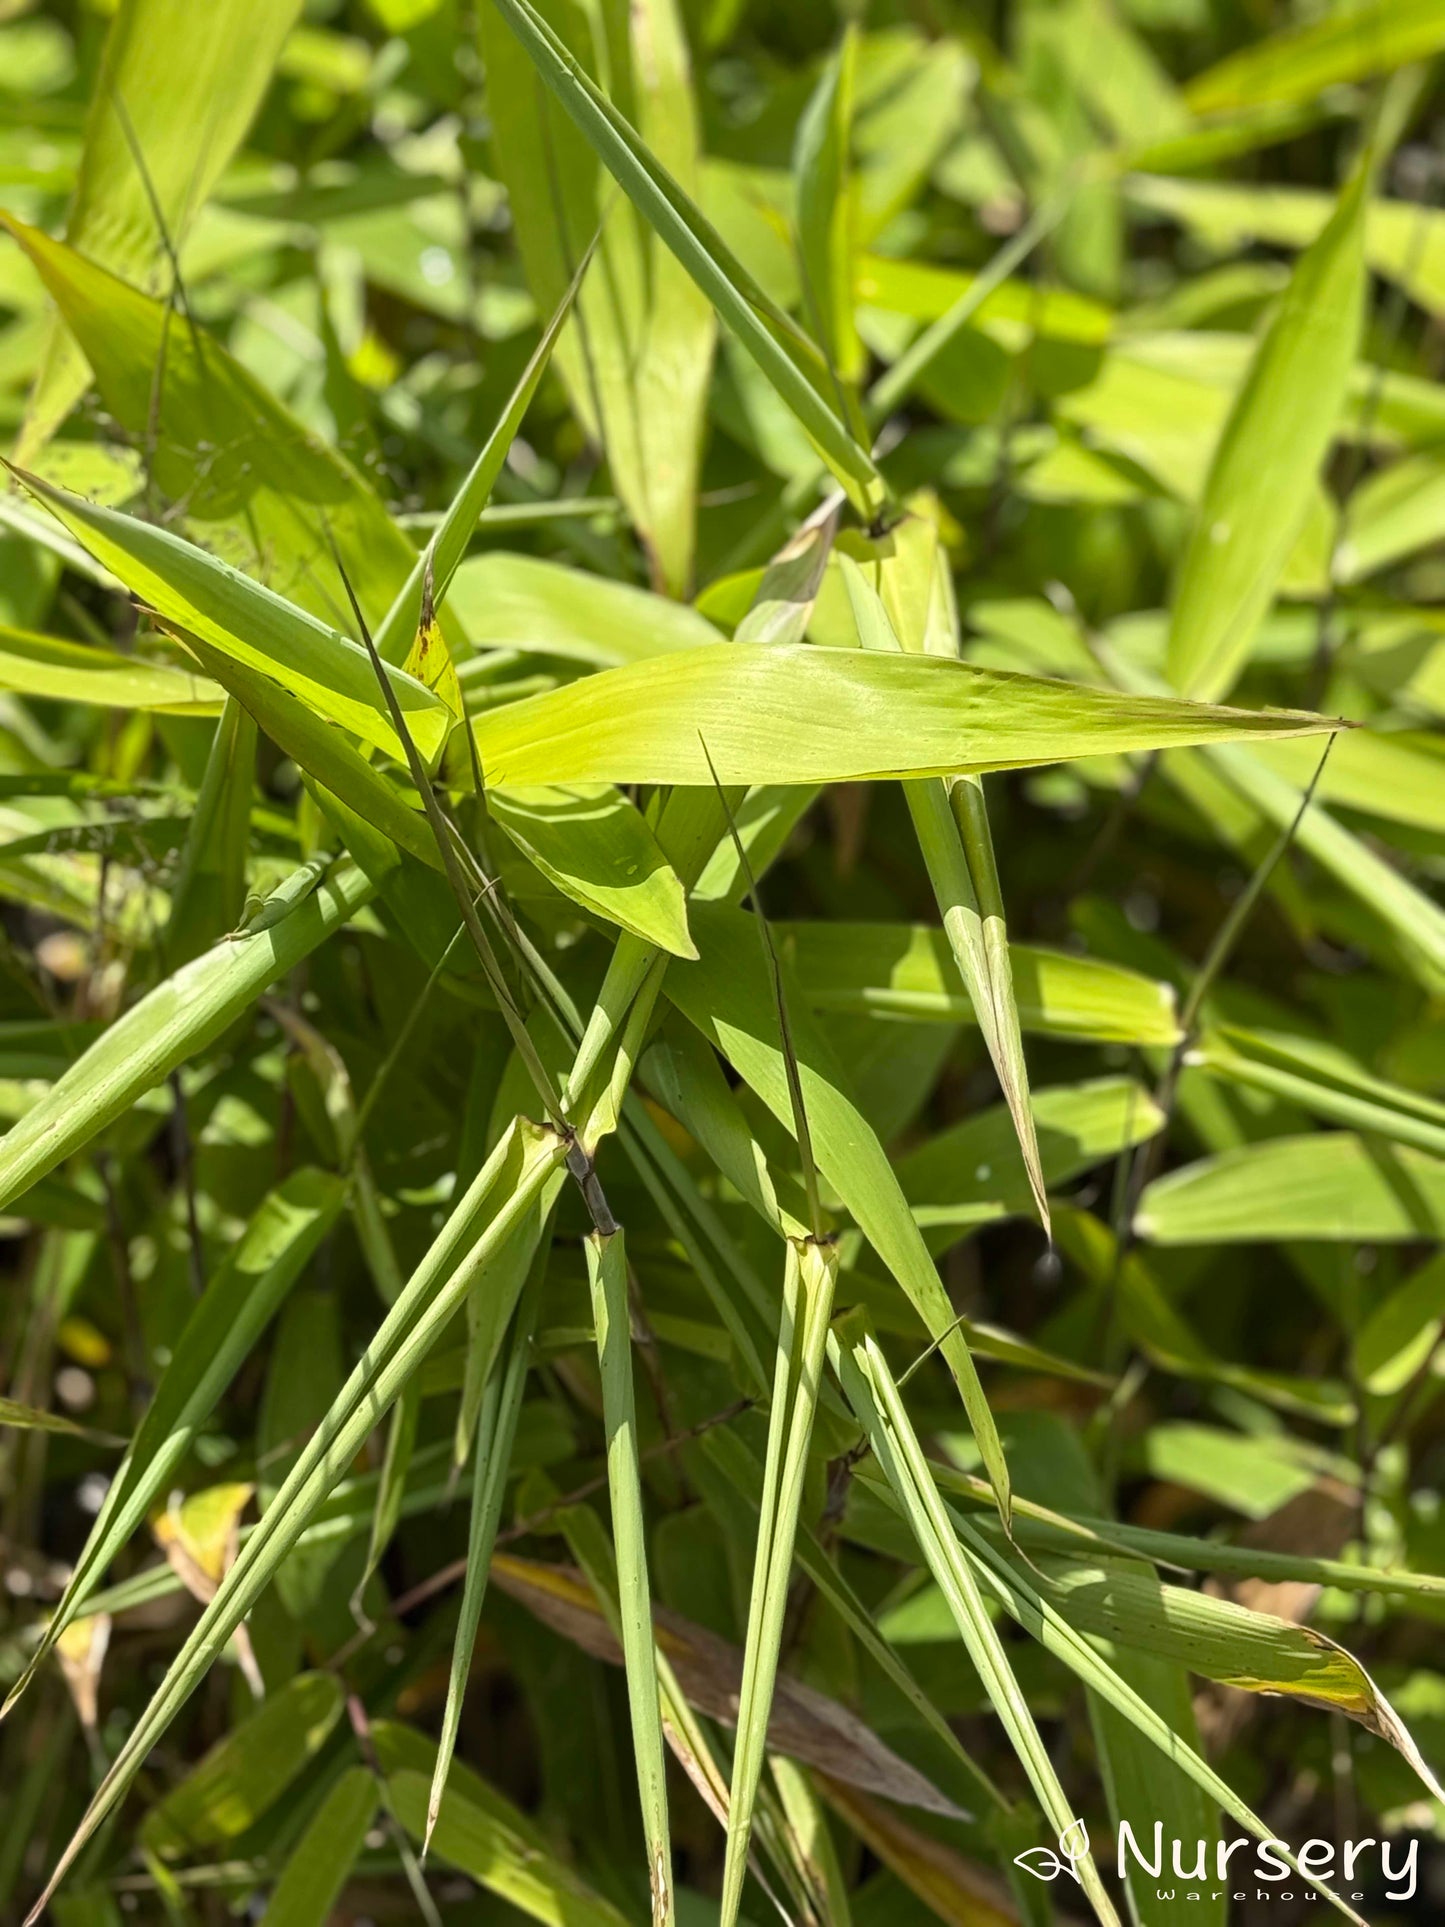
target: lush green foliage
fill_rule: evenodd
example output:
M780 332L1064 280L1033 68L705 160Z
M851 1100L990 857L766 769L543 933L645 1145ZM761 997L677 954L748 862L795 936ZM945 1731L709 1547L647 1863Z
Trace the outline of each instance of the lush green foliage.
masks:
M1441 1904L1445 1709L1441 1390L1445 1374L1445 913L1445 624L1439 563L1445 231L1434 131L1445 9L1431 0L1240 10L1219 0L1015 0L1008 6L575 0L23 0L0 9L0 396L10 480L0 500L0 1193L6 1276L0 1300L0 1915L61 1921L389 1918L912 1927L1286 1918L1215 1847L1256 1836L1319 1914ZM1114 1852L1121 1825L1185 1856L1158 1879ZM1359 1868L1299 1848L1371 1839Z

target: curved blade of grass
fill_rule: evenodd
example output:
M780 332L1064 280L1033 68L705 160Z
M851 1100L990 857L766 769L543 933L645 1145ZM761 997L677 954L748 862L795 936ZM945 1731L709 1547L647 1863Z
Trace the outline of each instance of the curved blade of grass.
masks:
M164 937L164 952L170 969L188 961L238 923L243 910L256 747L255 724L235 698L229 699L219 720L196 801L171 898L171 910Z
M755 1804L767 1745L769 1720L783 1636L794 1547L838 1266L836 1247L813 1238L787 1241L782 1306L737 1723L737 1738L731 1783L721 1916L723 1927L734 1927L740 1906Z
M446 1701L428 1802L423 1840L423 1858L429 1850L450 1771L484 1598L529 1365L539 1300L540 1267L545 1264L546 1240L542 1241L530 1284L522 1291L505 1356L497 1360L486 1382L477 1426L467 1553L467 1574L453 1649Z
M761 291L711 226L528 0L491 0L528 52L540 75L635 206L699 286L814 441L820 454L865 515L883 500L883 484L874 463L821 396L827 371L805 372L797 356L805 353L816 365L817 353Z
M13 1706L52 1645L83 1607L110 1564L144 1518L152 1502L181 1467L201 1426L337 1219L345 1196L344 1181L309 1167L295 1172L267 1196L194 1307L121 1467L110 1485L62 1596L24 1673L9 1693L0 1717Z
M341 615L333 589L318 566L330 541L340 549L367 605L386 607L416 561L415 549L364 475L302 422L220 340L174 320L169 307L32 227L7 223L30 257L94 370L102 401L143 456L149 496L163 498L168 520L179 515L183 532L328 624Z
M556 1134L519 1122L511 1128L448 1221L311 1438L186 1641L102 1781L27 1920L28 1927L41 1917L54 1891L87 1842L124 1795L150 1751L273 1576L329 1492L461 1304L477 1275L509 1240L533 1223L539 1228L562 1182L566 1145ZM465 1243L486 1207L493 1207L484 1228L468 1251Z
M1078 1825L986 1608L972 1564L963 1554L926 1466L917 1438L875 1341L866 1332L858 1339L839 1338L831 1350L841 1383L940 1590L977 1671L1057 1838L1062 1842ZM1100 1922L1118 1927L1118 1916L1089 1853L1072 1863Z
M0 1141L0 1207L10 1202L129 1109L135 1101L222 1034L239 1015L369 900L374 886L350 863L331 868L319 857L293 871L248 924L170 976L110 1025Z
M425 586L430 580L433 607L441 609L472 536L552 356L559 335L573 305L590 249L570 286L566 288L493 429L374 634L376 649L384 662L393 662L403 655L419 625Z
M364 650L353 641L217 557L161 527L84 500L33 476L14 470L22 482L90 552L158 613L251 670L278 680L320 714L398 760L404 751ZM419 748L430 763L439 755L452 722L442 698L395 666L387 665L386 675Z
M619 1229L606 1238L594 1232L586 1239L585 1250L601 1377L613 1538L617 1571L621 1633L645 1840L653 1927L669 1927L675 1918L671 1840L667 1807L665 1754L654 1647L631 1360L631 1337L624 1235Z

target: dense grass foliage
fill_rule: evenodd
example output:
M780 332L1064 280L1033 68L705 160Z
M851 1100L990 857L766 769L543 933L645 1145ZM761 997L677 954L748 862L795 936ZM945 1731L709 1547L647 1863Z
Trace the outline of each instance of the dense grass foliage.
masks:
M883 1927L1437 1918L1444 1899L1445 1031L1445 602L1439 0L919 0L14 0L0 14L0 1213L0 1918L103 1927L129 1919Z

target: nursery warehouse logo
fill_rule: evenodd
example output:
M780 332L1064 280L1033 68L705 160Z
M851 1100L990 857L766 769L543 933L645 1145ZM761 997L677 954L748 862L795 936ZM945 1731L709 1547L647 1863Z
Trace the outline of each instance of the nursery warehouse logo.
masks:
M1172 1840L1167 1858L1162 1822L1154 1824L1152 1852L1145 1852L1127 1821L1117 1831L1117 1874L1122 1881L1127 1875L1131 1857L1136 1866L1161 1883L1156 1896L1162 1900L1229 1897L1235 1901L1317 1899L1317 1890L1299 1875L1332 1885L1337 1879L1353 1890L1362 1864L1369 1865L1377 1854L1388 1900L1412 1900L1417 1888L1419 1842L1415 1839L1401 1845L1397 1865L1391 1841L1346 1842L1341 1849L1322 1839L1307 1840L1290 1862L1288 1845L1277 1839L1254 1841L1242 1836L1216 1843L1212 1867L1205 1842ZM1078 1863L1090 1853L1090 1841L1084 1822L1076 1821L1060 1837L1057 1850L1037 1846L1015 1856L1015 1863L1043 1881L1052 1881L1065 1874L1079 1881ZM1343 1897L1363 1901L1364 1892L1356 1889ZM1253 1862L1234 1859L1253 1850Z

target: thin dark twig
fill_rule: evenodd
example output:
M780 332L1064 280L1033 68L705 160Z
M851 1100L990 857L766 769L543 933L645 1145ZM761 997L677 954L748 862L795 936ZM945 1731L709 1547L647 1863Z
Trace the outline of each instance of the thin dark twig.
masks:
M403 747L467 933L473 943L514 1044L547 1111L549 1121L565 1144L565 1167L577 1185L598 1235L608 1238L619 1229L602 1187L594 1159L567 1119L553 1084L482 926L461 865L459 833L443 811L378 652L334 540L332 554L397 735Z
M527 1030L525 1020L475 910L473 897L460 870L454 839L454 828L443 812L355 594L352 583L333 540L332 553L364 645L371 660L393 727L402 745L467 932L481 962L490 987L518 1051L535 1084L552 1124L566 1135L567 1127L552 1081Z

